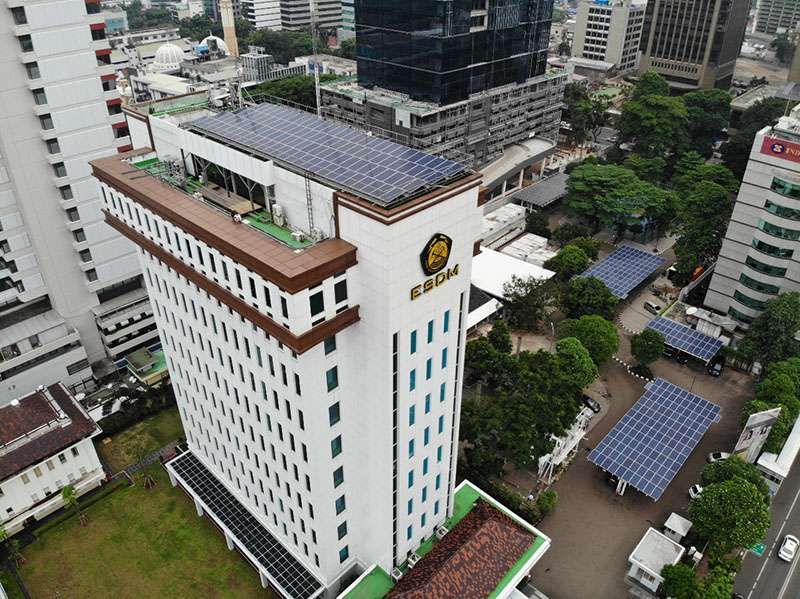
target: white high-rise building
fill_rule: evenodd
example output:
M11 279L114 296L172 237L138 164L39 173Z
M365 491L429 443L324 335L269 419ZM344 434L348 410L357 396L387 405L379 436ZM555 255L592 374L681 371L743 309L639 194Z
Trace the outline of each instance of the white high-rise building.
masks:
M296 31L307 30L311 25L311 2L315 4L317 15L317 26L321 31L334 30L342 25L342 9L341 0L280 0L281 17L283 29Z
M241 0L241 13L242 17L252 23L255 28L269 28L275 30L281 30L281 4L280 0Z
M39 387L61 381L68 385L93 376L89 364L107 357L118 358L141 342L159 341L147 303L133 245L103 222L98 186L92 177L88 161L129 149L130 141L118 91L99 0L10 0L0 11L0 124L0 406ZM113 315L132 303L139 306L134 320ZM97 325L102 318L105 330Z
M795 107L790 116L782 117L776 125L766 127L757 133L720 253L705 300L707 306L732 317L744 328L762 311L766 302L783 292L800 290L800 108Z
M582 0L578 5L572 54L576 57L607 62L615 64L619 74L632 73L637 67L638 55L644 20L646 2L635 2L631 0Z
M152 146L128 158L110 157L93 161L94 174L102 185L107 222L138 245L147 288L154 305L189 449L167 465L173 481L193 497L199 513L210 517L259 572L262 582L287 597L334 596L368 565L388 588L437 588L448 583L420 563L414 553L464 551L459 583L507 597L548 547L550 540L469 485L455 488L455 467L471 263L482 220L480 178L464 167L289 108L267 104L219 115L198 107L197 97L171 100L172 118L154 105L130 120L134 146ZM186 171L171 181L184 181L182 189L145 173L166 162ZM491 520L506 531L499 535L486 530L485 551L473 551L473 533ZM507 561L499 569L482 561L500 556ZM436 545L446 532L453 543Z

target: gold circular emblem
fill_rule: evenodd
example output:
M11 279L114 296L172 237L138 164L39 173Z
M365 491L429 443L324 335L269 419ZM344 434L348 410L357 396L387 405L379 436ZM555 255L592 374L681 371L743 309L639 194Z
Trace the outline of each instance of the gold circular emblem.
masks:
M438 233L429 240L420 256L422 268L425 274L429 276L438 272L444 268L448 262L452 244L452 240L448 236L441 233Z

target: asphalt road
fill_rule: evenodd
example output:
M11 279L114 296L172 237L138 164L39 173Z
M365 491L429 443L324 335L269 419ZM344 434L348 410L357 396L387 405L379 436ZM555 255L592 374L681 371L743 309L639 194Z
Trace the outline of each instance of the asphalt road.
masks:
M749 552L745 558L742 569L736 579L734 590L747 599L795 599L800 597L800 572L798 568L799 557L790 564L778 558L777 553L785 534L800 536L800 472L796 468L783 483L778 494L773 500L771 510L773 523L768 533L765 544L767 549L761 558Z

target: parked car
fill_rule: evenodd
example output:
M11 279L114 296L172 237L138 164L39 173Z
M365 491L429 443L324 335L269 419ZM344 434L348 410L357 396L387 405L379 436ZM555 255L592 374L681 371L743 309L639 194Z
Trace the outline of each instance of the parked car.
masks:
M595 413L599 413L601 410L601 405L596 400L592 398L587 395L583 394L582 399L583 404L590 409Z
M726 452L711 452L707 457L707 462L712 463L723 460L729 458L731 454Z
M676 357L677 353L675 349L669 346L665 345L662 354L664 357L669 358L671 359Z
M725 363L725 356L720 356L715 358L711 361L707 367L708 374L714 377L718 377L722 374Z
M695 484L690 487L688 492L691 499L695 499L700 496L703 490L702 486L698 484Z
M676 361L680 364L684 365L688 363L690 358L690 355L684 352L679 352L676 358Z
M795 557L800 541L798 538L790 534L785 536L778 553L778 557L783 560L791 563Z
M643 306L646 311L652 313L650 314L658 315L662 310L661 306L655 303L648 300L643 303Z

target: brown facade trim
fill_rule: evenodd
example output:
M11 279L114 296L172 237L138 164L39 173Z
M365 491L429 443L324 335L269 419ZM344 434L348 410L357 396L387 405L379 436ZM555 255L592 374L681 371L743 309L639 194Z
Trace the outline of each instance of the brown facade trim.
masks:
M490 199L491 195L489 189L485 188L481 188L479 192L478 198L478 202L477 204L479 207L485 205Z
M295 293L312 286L356 264L356 247L342 240L333 238L321 241L302 251L298 252L258 231L234 222L212 208L169 185L136 170L131 164L116 157L99 159L91 162L94 177L190 234L290 293Z
M301 354L359 320L359 306L353 306L302 334L298 336L254 308L216 283L207 278L177 258L106 211L104 211L106 222L145 251L213 297L223 303L234 311L283 343L299 354Z
M473 257L478 255L481 251L481 246L482 240L476 240L473 245Z
M383 209L353 195L343 192L334 192L334 207L344 206L355 212L386 225L393 224L446 200L480 185L481 181L480 175L475 174L464 178L440 190L424 195L398 207L391 209ZM335 216L338 223L338 211Z

